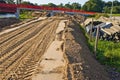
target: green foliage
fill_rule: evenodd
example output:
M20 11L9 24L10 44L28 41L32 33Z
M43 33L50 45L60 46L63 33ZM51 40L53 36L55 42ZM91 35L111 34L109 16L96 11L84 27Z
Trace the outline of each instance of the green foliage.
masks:
M28 1L24 1L20 4L32 5L34 5L34 4Z
M0 0L0 3L6 3L6 1L4 0Z
M72 9L72 6L69 1L66 5L65 3L65 8L69 8Z
M2 0L5 1L8 3L13 4L15 3L15 0Z
M109 18L109 15L105 13L97 13L99 14L95 14L95 19L99 19L101 16Z
M63 3L60 3L58 6L58 7L63 8L64 7Z
M98 43L97 52L96 56L97 60L99 60L100 63L104 65L109 65L109 66L117 68L117 69L120 73L120 41L119 43L115 43L111 41L99 40ZM91 51L91 52L95 53L94 52L95 39L94 38L91 42L89 39L89 35L85 33L85 31L83 27L81 25L80 28L85 36L87 40L88 46Z
M34 17L31 16L32 12L30 11L23 11L22 13L21 11L20 18L21 19L29 19Z
M103 6L104 6L104 2L101 0L90 0L88 1L83 5L82 9L88 11L101 12L102 12Z
M52 3L48 3L48 6L52 7L56 7L58 6Z
M72 9L76 9L80 10L81 8L81 4L77 3L72 3L71 6L72 4Z
M120 13L120 6L114 6L113 9L113 13Z
M113 11L114 14L119 13L120 13L120 2L118 0L114 0L116 1L113 1ZM105 3L104 10L105 13L110 13L112 5L112 2L110 1L109 1Z
M91 0L87 1L83 6L82 9L87 11L91 11L98 12L110 13L111 9L112 3L111 1L105 2L104 2L101 0ZM120 13L120 2L118 0L114 0L116 1L113 1L113 13L116 13L114 14L119 13Z
M23 0L16 0L17 4L21 4Z
M112 16L120 16L120 14L112 14Z
M113 6L113 12L111 13L117 14L115 13L120 13L120 6ZM105 6L104 9L105 14L106 13L110 13L111 11L111 7L109 7Z
M80 10L81 8L81 4L75 2L71 4L70 3L69 1L68 3L67 3L64 5L61 3L58 5L51 3L41 5L43 6L47 6L54 7L67 8L71 9Z
M106 6L102 9L105 11L102 12L106 13L110 13L111 7Z
M75 9L76 10L80 10L81 8L81 4L75 2L71 4L70 3L69 1L68 3L63 6L66 8Z
M116 6L120 6L120 2L117 0L113 0L113 5ZM112 3L112 1L109 1L105 3L105 6L110 7L111 7Z
M109 65L113 67L116 67L118 70L119 72L120 68L119 65L120 67L120 43L116 43L109 41L107 41L99 40L97 50L97 56L96 56L99 61L103 64L105 65ZM95 42L93 39L93 42L90 42L88 39L88 44L91 51L93 52L94 48L94 44Z

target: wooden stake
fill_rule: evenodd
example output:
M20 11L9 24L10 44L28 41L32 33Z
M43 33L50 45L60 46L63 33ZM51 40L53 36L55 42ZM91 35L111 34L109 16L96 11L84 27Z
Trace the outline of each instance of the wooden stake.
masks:
M95 40L94 52L95 56L96 56L98 43L99 37L99 31L100 27L97 27L96 39Z
M93 23L93 19L92 17L92 22L90 26L90 41L94 40L91 38L93 37L92 34Z

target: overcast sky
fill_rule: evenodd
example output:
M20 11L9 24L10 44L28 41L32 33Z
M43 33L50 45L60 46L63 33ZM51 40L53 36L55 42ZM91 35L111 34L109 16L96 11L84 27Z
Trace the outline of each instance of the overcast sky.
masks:
M62 3L65 4L69 2L71 3L76 2L77 2L83 5L86 1L89 1L87 0L23 0L25 1L29 1L33 3L41 4L45 4L50 3L58 4ZM113 1L111 0L102 0L105 1ZM120 1L120 0L117 0L119 1Z

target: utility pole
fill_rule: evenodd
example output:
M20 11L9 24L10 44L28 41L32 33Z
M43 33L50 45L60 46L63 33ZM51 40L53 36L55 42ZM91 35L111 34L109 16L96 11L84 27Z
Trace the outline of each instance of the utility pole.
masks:
M110 17L112 21L112 16L113 8L113 4L114 0L112 2L111 10Z
M22 0L16 0L16 4L21 4Z

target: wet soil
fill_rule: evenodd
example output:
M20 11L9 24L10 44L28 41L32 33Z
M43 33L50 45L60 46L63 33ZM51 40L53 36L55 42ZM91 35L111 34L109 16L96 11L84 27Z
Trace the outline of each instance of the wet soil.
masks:
M0 20L0 30L6 27L7 26L17 23L22 22L20 20L13 18L3 18L1 19Z

